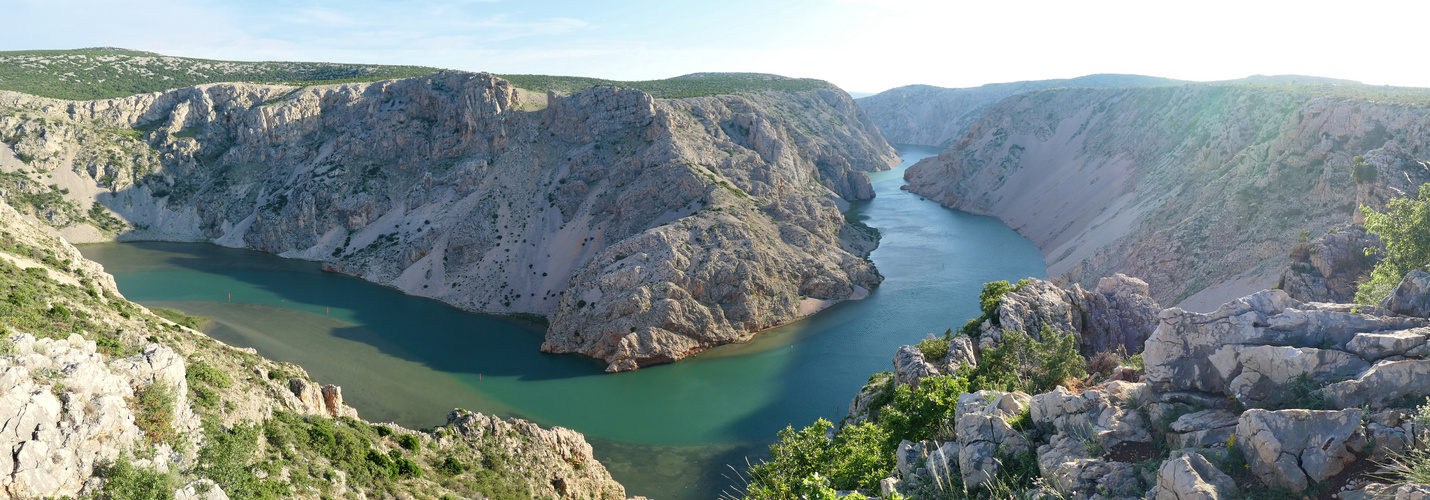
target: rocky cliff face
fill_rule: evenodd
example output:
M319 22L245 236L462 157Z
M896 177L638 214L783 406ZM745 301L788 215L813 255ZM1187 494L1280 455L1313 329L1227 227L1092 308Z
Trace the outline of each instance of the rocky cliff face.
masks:
M1377 207L1430 179L1430 173L1420 159L1430 152L1430 114L1422 107L1384 99L1307 94L1294 88L1221 85L1187 85L1175 87L1124 89L1059 89L1015 95L993 106L954 147L935 158L925 160L907 170L908 189L958 209L997 216L1040 247L1049 264L1049 275L1084 284L1118 271L1147 280L1156 301L1204 311L1236 296L1276 285L1280 267L1303 228L1318 236L1336 225L1351 221L1359 204Z
M34 207L30 212L57 225L84 218L61 219L47 214L104 214L83 209L95 198L133 226L124 238L210 241L328 262L333 269L475 311L537 314L551 318L545 351L582 353L605 359L613 371L673 360L709 347L742 339L810 312L800 306L861 297L882 279L864 257L873 237L846 224L840 212L845 202L873 196L865 171L888 168L898 161L892 150L845 93L830 89L662 100L634 90L595 88L573 94L532 95L490 75L451 72L413 79L309 88L217 84L107 101L71 102L0 93L0 129L25 165L11 164L14 190L28 196L71 199L76 209ZM101 232L70 229L66 237L103 239Z
M624 490L592 456L590 447L579 432L455 411L437 431L421 432L365 422L345 403L339 387L315 383L300 366L266 360L249 349L237 349L171 322L123 298L99 265L84 259L72 246L28 223L8 205L0 204L0 315L5 326L0 338L0 444L0 490L6 498L81 496L128 497L141 490L181 498L248 498L263 493L292 498L473 495L496 496L496 486L542 498L624 499ZM484 476L461 473L482 466Z
M895 88L857 101L888 140L894 143L950 147L960 139L988 108L1004 98L1024 92L1061 87L1128 87L1182 84L1187 82L1150 76L1103 74L1075 78L990 84L968 88L947 88L924 85L913 85Z

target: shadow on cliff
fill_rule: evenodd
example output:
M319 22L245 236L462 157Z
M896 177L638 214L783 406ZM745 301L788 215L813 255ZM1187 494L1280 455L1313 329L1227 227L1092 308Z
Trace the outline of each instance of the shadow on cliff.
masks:
M517 377L522 380L545 380L604 375L602 361L577 356L547 354L539 351L545 329L530 323L506 317L467 312L431 299L416 296L349 276L321 271L317 262L286 259L262 252L209 245L144 242L131 245L171 253L164 261L173 266L227 277L277 297L282 306L322 314L331 307L335 319L359 325L332 330L337 338L368 344L390 356L426 365L434 370L451 373ZM210 300L224 301L228 291L215 289ZM234 295L231 300L247 302L259 299Z

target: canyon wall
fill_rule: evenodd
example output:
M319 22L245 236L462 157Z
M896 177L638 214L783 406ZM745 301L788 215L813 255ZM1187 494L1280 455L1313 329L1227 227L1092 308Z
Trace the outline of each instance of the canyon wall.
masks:
M550 318L545 351L581 353L605 359L611 372L674 359L720 344L739 341L840 300L861 298L882 279L866 258L877 237L845 222L841 212L848 202L874 196L865 172L892 167L898 158L861 111L841 90L766 92L666 100L636 90L600 87L571 94L526 92L490 75L448 71L421 78L304 88L243 84L216 84L103 101L73 102L0 92L0 134L15 158L0 159L0 187L13 203L55 198L55 203L28 203L28 212L74 240L139 239L208 241L326 262L329 268L474 311L536 314ZM106 207L129 225L105 224Z
M1186 85L1173 87L1109 89L1055 89L1014 95L991 107L959 142L939 156L921 161L906 171L907 189L957 209L997 216L1041 248L1052 276L1091 287L1098 278L1120 272L1147 280L1157 302L1206 311L1238 296L1277 285L1281 267L1304 229L1314 238L1356 217L1358 205L1378 207L1430 180L1430 170L1421 159L1430 154L1430 114L1415 91L1356 94L1366 87L1308 86Z
M911 85L896 88L856 100L890 142L897 144L911 144L944 147L951 147L959 140L987 109L1006 97L1029 91L1061 87L1128 87L1183 84L1188 82L1163 78L1137 75L1099 74L1074 78L987 84L978 87L960 88L946 88L927 85Z

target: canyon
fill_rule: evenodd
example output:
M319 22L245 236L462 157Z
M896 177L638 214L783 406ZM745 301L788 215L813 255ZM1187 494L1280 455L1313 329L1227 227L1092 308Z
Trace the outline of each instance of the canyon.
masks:
M425 77L304 88L253 84L209 84L118 99L77 102L0 92L0 135L13 155L3 167L8 195L42 203L15 203L75 242L121 239L207 241L325 262L333 269L473 311L526 314L550 324L543 350L600 357L613 372L676 360L715 345L738 342L842 300L863 298L882 279L865 257L876 244L876 234L844 220L840 209L873 195L865 172L890 168L898 158L852 100L835 88L657 100L641 90L599 87L568 94L528 92L487 74L444 72Z
M1157 301L1205 312L1242 295L1277 286L1287 255L1303 230L1315 237L1355 220L1360 206L1379 208L1430 180L1430 169L1423 160L1430 142L1426 134L1430 121L1419 89L1382 89L1331 84L1293 85L1190 84L1170 87L1042 90L1011 96L990 107L952 148L907 170L908 189L952 208L998 217L1042 248L1051 276L1090 287L1101 277L1120 272L1147 280Z

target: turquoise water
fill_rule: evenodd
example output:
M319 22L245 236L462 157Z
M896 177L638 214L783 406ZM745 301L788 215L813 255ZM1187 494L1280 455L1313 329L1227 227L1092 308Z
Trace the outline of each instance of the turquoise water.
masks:
M516 320L469 313L347 276L321 272L317 263L282 259L269 254L204 244L130 243L81 246L81 251L114 274L122 292L133 301L215 318L207 333L230 344L256 348L266 356L303 365L318 382L343 385L345 398L365 418L419 428L444 423L445 412L455 407L530 419L545 425L559 425L586 433L599 457L632 494L659 498L711 498L729 484L730 465L759 459L776 432L787 425L804 426L819 417L837 419L871 373L888 370L896 347L961 324L975 314L982 282L1045 276L1044 262L1036 247L997 220L953 211L901 190L903 169L918 159L937 154L936 148L902 147L902 166L871 175L878 198L856 204L849 212L882 232L880 247L870 256L886 279L867 299L836 305L806 320L763 333L750 343L717 348L680 362L621 374L603 374L604 363L576 356L540 354L541 327Z

